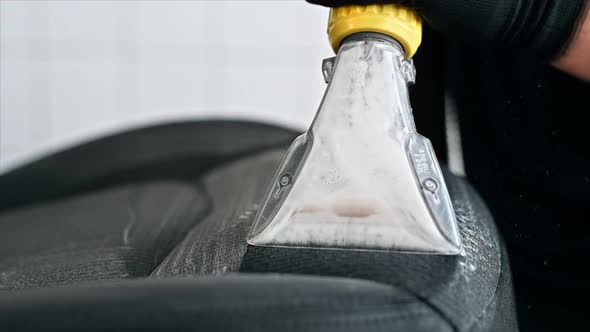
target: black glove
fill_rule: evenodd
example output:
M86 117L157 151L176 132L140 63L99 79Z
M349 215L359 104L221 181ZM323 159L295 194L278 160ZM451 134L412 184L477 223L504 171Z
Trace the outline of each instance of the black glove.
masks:
M482 43L490 43L494 45L529 52L542 59L549 59L560 54L566 47L581 21L583 10L588 1L584 0L306 0L311 3L332 7L355 4L400 3L416 9L420 12L431 26L451 37L456 37Z

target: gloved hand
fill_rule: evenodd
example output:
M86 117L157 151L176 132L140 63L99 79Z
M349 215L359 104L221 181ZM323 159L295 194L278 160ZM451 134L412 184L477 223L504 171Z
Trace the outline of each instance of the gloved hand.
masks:
M431 26L451 37L456 37L480 43L490 43L496 46L505 47L524 51L544 60L549 60L561 54L567 46L582 20L581 16L588 1L584 0L306 0L311 3L332 7L355 4L398 3L417 9Z

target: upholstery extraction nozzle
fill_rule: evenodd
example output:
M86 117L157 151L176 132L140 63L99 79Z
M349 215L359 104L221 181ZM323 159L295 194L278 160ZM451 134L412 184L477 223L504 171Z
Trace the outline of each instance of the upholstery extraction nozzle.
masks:
M338 56L324 60L323 70L328 86L321 105L309 130L294 141L278 170L258 212L248 240L250 245L289 247L360 250L377 250L454 255L463 252L454 212L441 170L429 140L416 132L410 105L407 85L415 80L415 70L411 58L421 42L421 20L415 12L398 5L349 6L332 9L328 29L330 40Z

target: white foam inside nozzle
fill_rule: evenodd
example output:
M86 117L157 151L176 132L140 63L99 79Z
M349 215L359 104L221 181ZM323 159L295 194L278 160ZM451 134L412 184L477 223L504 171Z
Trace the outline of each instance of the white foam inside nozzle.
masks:
M400 68L405 59L401 48L393 43L375 40L349 42L340 49L331 81L315 119L307 134L295 142L280 168L259 212L248 241L252 245L369 250L391 250L409 252L456 254L462 250L451 205L436 159L425 161L429 177L437 186L435 191L426 191L421 181L422 169L415 169L419 154L433 156L430 145L421 143L426 140L416 133L411 113L406 80Z

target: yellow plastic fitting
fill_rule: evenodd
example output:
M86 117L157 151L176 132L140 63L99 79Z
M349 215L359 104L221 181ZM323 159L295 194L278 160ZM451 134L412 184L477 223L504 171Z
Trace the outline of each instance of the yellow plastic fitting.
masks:
M377 5L357 6L359 5L336 7L331 10L328 27L328 33L331 44L335 52L337 52L343 40L347 37L355 33L366 32L373 32L385 34L395 39L403 45L407 57L412 57L416 52L421 43L422 37L422 19L415 11L404 6L396 4L381 4Z

